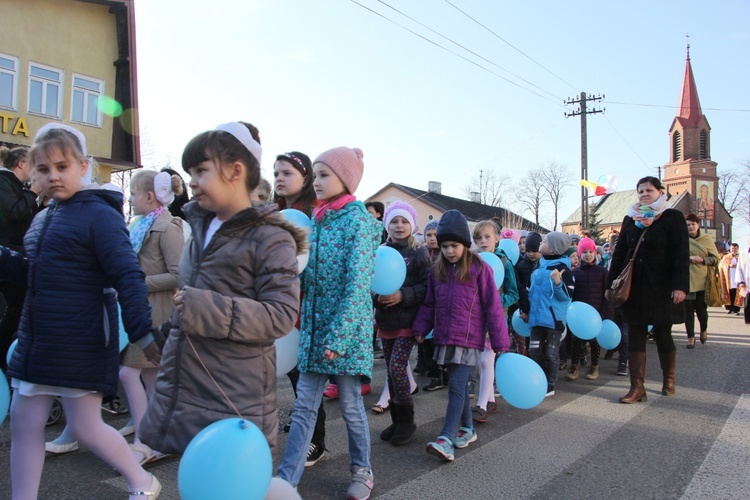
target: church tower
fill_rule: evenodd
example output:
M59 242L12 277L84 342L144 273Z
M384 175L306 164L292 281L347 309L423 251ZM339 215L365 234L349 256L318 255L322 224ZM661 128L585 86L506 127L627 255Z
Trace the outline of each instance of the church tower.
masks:
M705 228L717 228L716 219L718 187L717 163L711 161L710 136L710 126L701 108L691 65L689 50L691 46L687 45L687 54L684 78L677 116L674 119L669 130L670 144L670 161L664 165L664 174L663 183L669 195L676 196L686 191L691 195L692 201L691 211L702 219L701 226Z

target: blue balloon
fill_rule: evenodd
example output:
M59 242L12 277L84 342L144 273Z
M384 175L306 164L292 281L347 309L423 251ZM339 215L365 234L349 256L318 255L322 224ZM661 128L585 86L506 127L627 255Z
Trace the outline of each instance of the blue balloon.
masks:
M400 289L404 282L406 275L406 266L403 256L394 248L383 245L377 249L371 291L380 295L391 295Z
M596 339L599 344L602 348L610 350L618 347L621 340L621 331L617 324L611 320L607 319L602 321L602 327L600 332Z
M294 209L284 209L279 212L286 220L290 222L297 227L306 231L310 234L312 233L313 223L310 217L309 217L302 212L298 210Z
M520 308L512 314L511 322L513 329L516 333L525 337L530 337L530 325L520 317Z
M8 414L9 409L10 405L10 389L6 378L4 375L0 375L0 424L2 424Z
M518 245L514 240L510 239L502 239L499 244L499 247L505 254L514 266L516 265L520 256L520 251Z
M589 340L594 339L598 335L602 328L602 320L598 311L590 305L584 302L574 301L569 304L567 310L567 325L571 332L577 337L583 340Z
M489 264L493 271L494 279L497 288L500 289L502 286L505 274L504 266L502 260L498 256L493 253L489 252L482 252L478 255L488 264Z
M193 438L186 449L180 463L178 473L178 487L183 500L203 500L211 498L232 499L263 499L271 481L272 471L272 457L266 437L256 425L249 421L236 418L228 418L214 423L206 427Z
M18 343L18 339L15 339L11 344L7 353L6 358L6 364L9 365L12 357L12 355Z
M520 409L530 409L535 407L543 401L547 392L547 378L541 367L533 359L514 353L503 353L496 362L496 384L503 398L511 405Z

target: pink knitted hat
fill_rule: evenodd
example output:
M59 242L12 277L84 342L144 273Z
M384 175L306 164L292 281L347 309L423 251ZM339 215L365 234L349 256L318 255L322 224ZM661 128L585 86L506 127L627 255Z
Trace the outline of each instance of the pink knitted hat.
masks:
M590 250L596 253L597 251L595 242L589 238L585 237L580 240L578 247L578 255L582 254L585 250Z
M363 151L357 148L338 147L326 151L320 154L313 163L323 163L329 167L340 179L351 195L355 192L362 178L364 167L363 160Z
M413 207L405 201L397 201L390 204L385 210L383 223L386 230L388 230L388 227L392 219L397 216L401 216L405 218L411 226L412 234L416 233L418 228L417 219L417 215Z

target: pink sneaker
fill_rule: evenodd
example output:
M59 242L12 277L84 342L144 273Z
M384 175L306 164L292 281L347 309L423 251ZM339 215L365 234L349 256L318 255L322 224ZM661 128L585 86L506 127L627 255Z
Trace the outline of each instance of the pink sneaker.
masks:
M371 393L371 384L362 384L361 387L361 395L363 396Z
M329 384L329 385L325 391L324 390L323 396L328 398L331 399L335 399L339 398L339 394L337 384Z

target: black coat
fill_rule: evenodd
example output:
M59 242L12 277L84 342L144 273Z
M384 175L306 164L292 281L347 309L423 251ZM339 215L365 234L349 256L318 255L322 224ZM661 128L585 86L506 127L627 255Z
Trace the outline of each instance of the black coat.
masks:
M630 295L623 307L624 316L628 323L636 325L660 325L685 323L684 303L674 304L670 294L675 290L689 292L689 249L687 228L683 214L675 209L668 209L648 228L635 259L632 285ZM608 276L608 286L621 272L631 258L640 237L644 229L638 228L631 217L626 216L623 221L620 234L614 252Z
M529 309L528 291L531 284L531 275L539 266L539 260L535 261L531 261L524 253L518 261L515 267L517 282L517 287L519 295L518 305L522 311L528 311Z
M0 172L0 245L4 246L19 252L23 252L23 238L38 210L35 194L24 187L22 183L14 173L3 168Z
M386 330L394 330L411 328L420 307L426 296L429 272L432 266L427 248L423 246L412 249L403 244L397 244L389 241L385 244L395 249L403 256L406 266L406 275L404 283L400 289L403 296L402 302L393 306L386 308L377 302L379 296L375 294L373 300L375 307L375 320L378 328Z
M614 320L614 312L613 307L605 300L604 293L607 287L607 278L608 274L607 269L595 264L586 264L582 262L579 266L573 269L572 273L575 283L572 300L587 303L596 309L600 314L603 319Z

